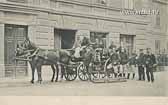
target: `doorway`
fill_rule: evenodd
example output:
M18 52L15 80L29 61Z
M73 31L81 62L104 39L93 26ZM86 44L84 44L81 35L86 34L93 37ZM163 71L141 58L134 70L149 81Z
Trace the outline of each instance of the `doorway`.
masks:
M73 46L75 41L76 31L77 30L69 30L59 29L55 29L54 32L54 48L59 49L57 48L66 49L71 49Z
M15 55L15 50L17 43L19 43L23 41L24 41L27 36L27 28L28 30L27 26L16 25L6 24L5 27L5 40L4 42L5 48L4 52L5 56L5 61L4 59L5 65L5 77L11 77L26 76L28 75L27 68L27 62L23 61L19 61L16 63L14 59Z

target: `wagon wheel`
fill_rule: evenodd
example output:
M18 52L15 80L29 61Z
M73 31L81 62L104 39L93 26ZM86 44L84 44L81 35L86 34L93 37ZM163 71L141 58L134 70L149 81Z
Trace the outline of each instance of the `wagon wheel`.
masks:
M77 68L75 67L66 67L65 69L64 76L67 81L74 81L77 77Z
M110 58L106 60L104 67L104 71L107 77L109 78L113 78L114 74L114 69L110 63Z
M85 63L81 63L78 67L77 69L78 73L78 75L79 79L83 81L87 81L89 78L87 69L85 65L83 64Z

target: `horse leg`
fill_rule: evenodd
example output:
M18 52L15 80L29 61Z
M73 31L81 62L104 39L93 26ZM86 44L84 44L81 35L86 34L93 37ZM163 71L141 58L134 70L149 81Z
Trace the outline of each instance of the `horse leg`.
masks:
M41 85L42 79L41 74L42 76L41 70L42 66L40 65L38 65L37 68L38 77L38 81Z
M32 71L32 78L31 82L33 85L34 81L34 77L35 69L35 65L34 65L31 63L30 63Z
M52 71L53 71L53 75L51 81L52 83L54 80L55 74L55 70L54 65L51 65Z
M56 71L57 69L56 73L57 71L55 82L59 81L58 80L59 73L59 69L58 64L54 65L56 66Z
M61 80L62 82L63 78L65 72L65 69L63 65L61 65Z

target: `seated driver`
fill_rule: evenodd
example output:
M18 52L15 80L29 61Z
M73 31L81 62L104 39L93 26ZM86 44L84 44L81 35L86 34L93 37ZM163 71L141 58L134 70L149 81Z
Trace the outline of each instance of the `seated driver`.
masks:
M77 39L74 44L73 48L75 49L74 57L78 59L79 58L80 60L81 57L80 52L90 45L89 39L86 37L83 38L82 42L80 41L80 37L77 37Z

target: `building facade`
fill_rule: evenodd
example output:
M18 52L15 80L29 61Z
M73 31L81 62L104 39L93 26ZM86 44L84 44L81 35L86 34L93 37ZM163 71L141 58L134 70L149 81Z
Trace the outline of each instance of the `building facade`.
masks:
M104 47L108 47L112 41L118 46L123 45L130 54L133 50L137 50L141 48L146 49L144 48L148 47L152 48L153 52L158 53L162 50L168 50L168 23L167 19L168 15L168 0L0 0L0 65L0 77L25 76L27 75L27 64L21 61L17 63L13 61L14 51L16 47L16 44L24 40L27 35L37 46L45 49L64 48L71 48L75 40L78 36L82 39L83 36L89 37L94 42L96 38L102 40L104 44ZM127 11L142 10L159 10L159 14L145 15L141 15L124 13Z

